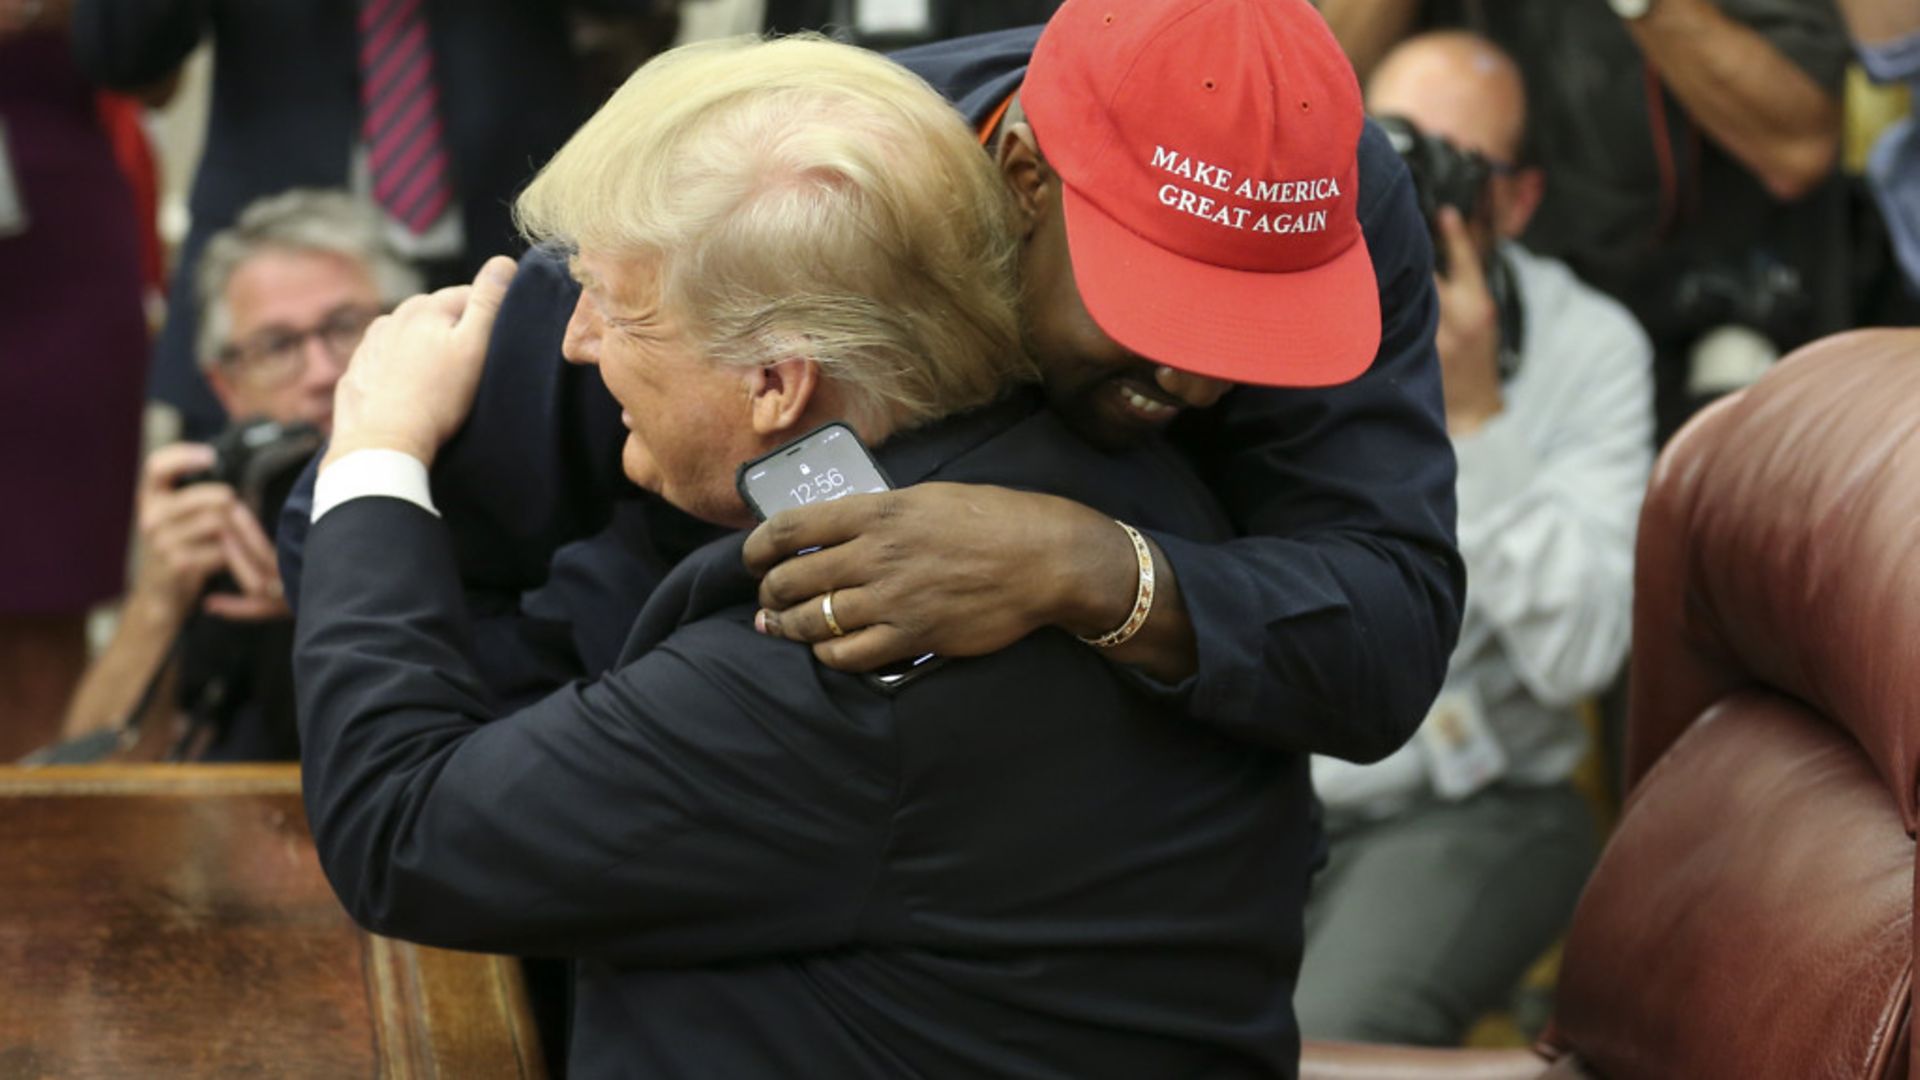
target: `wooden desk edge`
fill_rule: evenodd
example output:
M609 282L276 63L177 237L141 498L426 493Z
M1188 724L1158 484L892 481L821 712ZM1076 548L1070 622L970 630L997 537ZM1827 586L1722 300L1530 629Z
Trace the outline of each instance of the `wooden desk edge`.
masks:
M300 766L292 763L256 764L161 764L143 763L33 766L0 765L0 797L39 795L192 795L300 794Z
M545 1076L544 1064L524 982L515 961L503 956L434 949L368 934L370 992L384 1075L395 1078L458 1075ZM298 764L161 764L143 763L45 766L0 765L0 798L100 796L145 797L300 796L300 777ZM446 994L459 995L463 987L474 994L466 1003L480 1011L459 1017L461 1030L436 1033L430 1027L410 1028L429 1019L431 1000ZM412 1008L395 1011L404 1002Z

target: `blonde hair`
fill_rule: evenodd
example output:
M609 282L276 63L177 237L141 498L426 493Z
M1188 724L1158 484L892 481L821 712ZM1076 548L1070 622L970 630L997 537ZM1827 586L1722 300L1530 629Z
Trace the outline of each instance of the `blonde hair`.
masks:
M516 219L529 240L614 258L645 258L659 266L662 305L686 324L696 346L715 363L754 367L798 355L814 359L858 409L880 408L901 427L987 403L1013 382L1038 376L1019 344L1014 268L1016 248L1009 198L986 156L957 114L919 78L878 55L809 35L769 41L748 38L689 45L664 53L637 71L544 168L516 203Z
M388 308L423 289L422 276L387 243L380 217L370 204L343 191L323 189L294 189L251 202L233 225L212 236L200 261L196 281L202 308L196 345L197 359L202 369L212 369L228 342L232 321L225 294L232 277L251 259L266 252L332 254L363 266Z

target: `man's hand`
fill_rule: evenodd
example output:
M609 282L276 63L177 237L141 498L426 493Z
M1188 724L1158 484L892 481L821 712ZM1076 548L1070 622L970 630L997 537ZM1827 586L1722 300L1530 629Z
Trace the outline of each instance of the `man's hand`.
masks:
M500 255L486 262L471 286L458 286L411 298L372 324L335 389L334 431L324 465L359 449L391 449L407 453L430 465L439 448L464 423L476 393L494 320L515 268L512 260Z
M160 623L176 624L190 615L210 579L222 570L231 571L242 593L209 595L202 606L211 614L230 619L257 620L287 615L272 548L262 528L229 485L213 483L180 484L184 478L213 467L215 454L209 445L182 443L155 450L143 468L139 494L138 525L142 540L142 560L136 575L134 597L145 615Z
M235 621L259 621L289 617L292 613L286 602L275 551L261 524L247 507L235 505L220 540L226 567L240 587L240 593L213 593L201 605L208 614Z
M841 670L865 671L930 652L956 657L993 653L1045 625L1062 625L1084 635L1102 633L1122 621L1134 597L1134 561L1126 535L1105 516L1065 499L982 485L924 483L896 492L851 497L802 509L783 511L755 530L746 541L744 557L750 571L764 576L759 595L763 610L756 624L766 633L812 644L819 660ZM829 590L843 638L830 632L821 607Z
M222 538L233 511L243 510L233 489L225 484L201 483L180 487L183 478L211 468L216 460L211 446L183 442L154 450L143 467L138 497L137 524L142 544L142 556L135 583L135 593L172 619L185 619L207 581L225 565Z
M1504 408L1497 356L1501 345L1499 311L1486 282L1479 253L1460 214L1452 207L1442 207L1437 223L1447 255L1448 273L1435 275L1440 309L1436 346L1442 366L1445 406L1450 434L1458 436L1473 433Z

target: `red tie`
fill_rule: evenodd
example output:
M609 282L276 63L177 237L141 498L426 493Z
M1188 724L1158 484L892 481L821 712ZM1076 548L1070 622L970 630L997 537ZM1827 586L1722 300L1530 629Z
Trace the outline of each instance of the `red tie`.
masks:
M423 232L441 216L452 198L433 61L421 0L361 0L359 18L362 130L367 146L375 201L416 235Z

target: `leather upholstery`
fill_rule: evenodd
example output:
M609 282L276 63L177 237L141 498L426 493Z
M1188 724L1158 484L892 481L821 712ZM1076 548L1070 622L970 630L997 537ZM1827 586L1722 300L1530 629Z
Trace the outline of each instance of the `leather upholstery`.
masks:
M1708 706L1740 685L1757 680L1804 701L1859 740L1895 795L1909 833L1915 826L1916 777L1920 777L1920 683L1911 672L1920 633L1920 575L1913 564L1920 517L1920 331L1868 330L1827 338L1793 354L1752 387L1695 419L1662 454L1642 516L1638 541L1628 778L1630 788Z
M1569 934L1556 1003L1556 1042L1577 1048L1598 1074L1610 1077L1742 1080L1906 1076L1911 974L1914 846L1885 787L1851 738L1791 700L1764 689L1728 697L1689 729L1647 775L1595 871Z
M1558 1060L1542 1077L1764 1080L1919 1078L1912 1032L1916 800L1920 770L1920 330L1869 330L1824 339L1790 356L1751 388L1704 411L1668 445L1655 469L1638 536L1626 807L1582 898L1567 939L1553 1026L1542 1049ZM1303 1076L1331 1080L1480 1076L1462 1052L1426 1051L1426 1064L1391 1047L1370 1068L1361 1049L1309 1044Z
M1907 1077L1910 1067L1915 795L1920 739L1920 572L1912 565L1920 508L1920 331L1864 331L1828 339L1795 353L1751 388L1700 415L1662 453L1641 518L1637 557L1627 807L1577 911L1568 939L1552 1041L1577 1051L1598 1076L1716 1078Z

